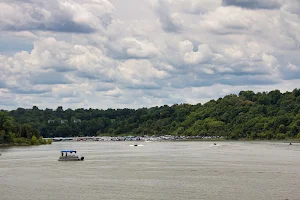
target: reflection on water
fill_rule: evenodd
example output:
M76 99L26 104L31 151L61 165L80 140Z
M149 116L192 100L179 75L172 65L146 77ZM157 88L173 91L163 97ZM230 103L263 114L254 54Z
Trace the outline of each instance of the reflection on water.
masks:
M230 200L234 199L245 200L259 199L264 200L281 200L285 199L294 200L299 199L300 191L298 187L300 182L300 144L288 145L288 143L256 142L219 142L215 145L211 142L139 142L135 143L127 142L58 142L51 145L32 147L21 147L0 149L0 189L1 199L10 200L19 200L30 199L47 200L68 199L72 200L91 199L107 199L118 200L131 199L135 200L146 199L167 199L178 200L189 199ZM76 149L80 155L85 157L84 162L57 162L61 149Z

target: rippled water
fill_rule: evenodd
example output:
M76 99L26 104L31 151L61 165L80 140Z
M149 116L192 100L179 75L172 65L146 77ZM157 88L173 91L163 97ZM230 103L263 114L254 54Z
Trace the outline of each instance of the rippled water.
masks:
M134 200L147 199L157 200L161 199L168 200L202 199L209 200L282 200L286 199L293 200L300 199L300 144L295 144L290 146L286 143L262 142L218 142L217 146L212 145L212 142L139 142L140 146L133 146L133 142L58 142L51 145L34 147L24 147L0 149L0 195L0 200L55 200L59 199L78 200L108 199L115 200L121 200L130 199ZM71 149L77 150L86 159L82 162L57 162L61 149Z

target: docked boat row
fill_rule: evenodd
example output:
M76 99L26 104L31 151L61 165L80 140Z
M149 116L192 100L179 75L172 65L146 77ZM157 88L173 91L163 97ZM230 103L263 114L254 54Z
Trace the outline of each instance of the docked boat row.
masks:
M59 137L51 138L53 142L74 141L72 142L79 141L153 141L172 140L181 140L200 139L224 139L224 137L220 136L180 136L168 135L165 135L161 136L122 136L114 137L106 136L80 137L71 137L65 138Z

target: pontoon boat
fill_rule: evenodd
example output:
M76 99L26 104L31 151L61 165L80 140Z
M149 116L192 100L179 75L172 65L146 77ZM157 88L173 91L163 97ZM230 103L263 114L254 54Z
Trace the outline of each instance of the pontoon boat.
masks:
M74 150L63 150L61 151L61 155L58 160L59 161L83 161L84 159L84 157L77 155L76 156L76 151Z

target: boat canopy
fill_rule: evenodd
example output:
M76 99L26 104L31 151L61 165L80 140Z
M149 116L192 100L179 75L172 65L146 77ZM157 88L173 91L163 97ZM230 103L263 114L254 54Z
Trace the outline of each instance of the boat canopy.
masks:
M61 150L61 153L74 153L72 152L76 153L76 151L74 150Z

